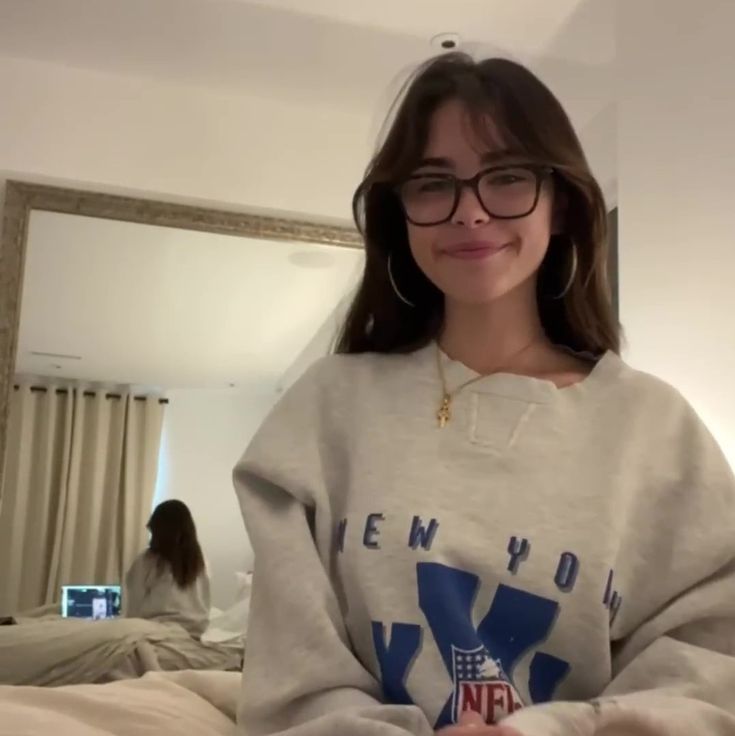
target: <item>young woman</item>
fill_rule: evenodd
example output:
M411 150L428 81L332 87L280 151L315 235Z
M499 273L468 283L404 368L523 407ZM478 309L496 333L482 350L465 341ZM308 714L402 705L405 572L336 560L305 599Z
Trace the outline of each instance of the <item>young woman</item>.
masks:
M148 549L139 555L131 566L126 576L125 594L123 600L127 616L179 624L193 636L199 637L208 626L210 603L210 583L203 556L197 537L195 525L188 507L180 500L170 500L161 503L156 507L147 524L151 536Z
M236 488L257 559L240 719L248 736L427 736L445 728L445 736L517 734L536 736L735 734L735 484L726 460L694 412L674 389L625 365L619 357L619 331L607 291L605 205L568 117L551 92L525 68L504 59L481 61L452 53L429 62L413 80L355 198L356 217L366 239L365 274L335 354L317 363L276 407L235 470Z

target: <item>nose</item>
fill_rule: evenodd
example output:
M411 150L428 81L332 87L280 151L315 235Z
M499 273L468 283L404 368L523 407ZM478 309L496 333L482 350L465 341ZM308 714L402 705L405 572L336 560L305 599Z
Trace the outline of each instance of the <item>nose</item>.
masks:
M461 189L458 205L452 218L452 224L461 225L467 227L476 227L489 223L490 217L483 207L474 191L468 185Z

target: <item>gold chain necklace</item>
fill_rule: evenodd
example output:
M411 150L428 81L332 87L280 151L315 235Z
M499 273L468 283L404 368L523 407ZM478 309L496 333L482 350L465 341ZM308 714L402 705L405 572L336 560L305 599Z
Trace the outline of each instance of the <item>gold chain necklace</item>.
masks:
M451 419L451 402L455 395L470 385L486 377L485 375L480 375L472 378L462 383L452 391L448 390L444 369L442 363L442 356L440 347L437 342L436 356L437 358L437 365L442 386L442 397L440 405L436 415L439 427L444 428Z
M472 384L486 378L492 374L482 374L474 377L462 383L451 391L448 388L442 360L442 352L437 341L436 346L437 365L442 388L442 398L436 415L439 428L444 428L452 418L452 401L457 394ZM506 360L506 363L517 358L529 348L538 341L538 337L533 340L516 353Z

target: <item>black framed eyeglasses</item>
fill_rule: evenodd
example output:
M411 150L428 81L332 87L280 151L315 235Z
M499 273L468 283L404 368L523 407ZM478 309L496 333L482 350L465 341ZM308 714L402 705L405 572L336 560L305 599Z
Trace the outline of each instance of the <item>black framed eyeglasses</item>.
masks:
M430 226L442 224L450 220L457 210L463 189L468 186L474 193L486 213L495 219L518 219L530 215L538 205L542 182L554 173L554 169L548 166L525 164L497 166L485 169L468 179L462 179L447 173L420 173L410 176L399 185L397 191L407 219L413 224L419 226Z

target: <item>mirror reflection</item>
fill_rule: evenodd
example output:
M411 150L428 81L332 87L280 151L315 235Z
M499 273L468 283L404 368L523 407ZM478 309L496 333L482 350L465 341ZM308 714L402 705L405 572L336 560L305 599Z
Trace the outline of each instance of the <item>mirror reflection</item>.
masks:
M153 647L158 668L233 669L241 666L253 558L231 483L231 470L252 433L283 392L311 362L328 352L362 269L363 253L359 248L308 242L258 239L46 211L33 210L29 222L16 367L11 397L0 531L0 557L5 565L0 611L16 619L39 621L33 658L22 642L3 659L5 678L37 684L52 662L42 651L62 633L90 636L89 620L108 619L108 643L118 642L121 631L129 637L157 634L163 642ZM119 646L96 679L114 679L146 667ZM79 660L56 674L47 684L61 684L78 676Z

